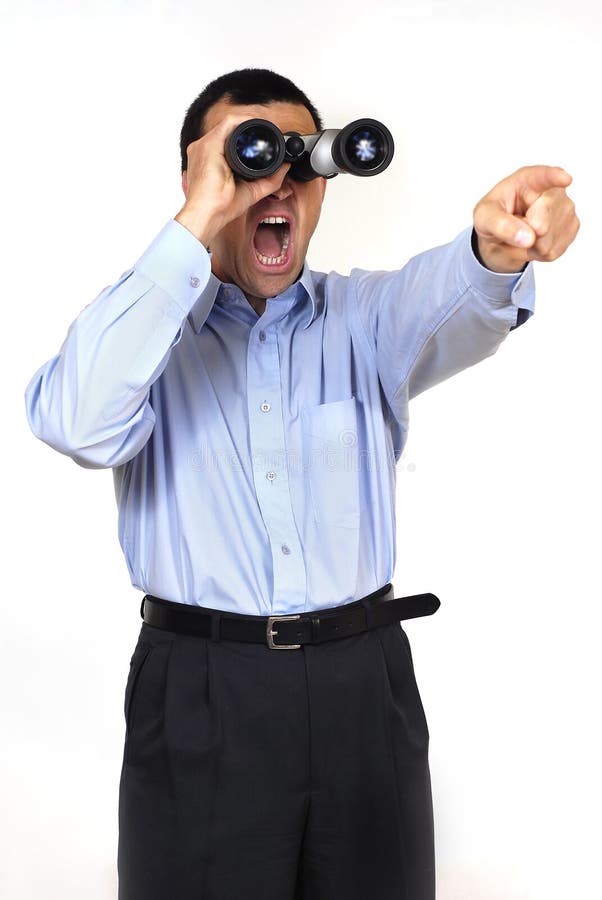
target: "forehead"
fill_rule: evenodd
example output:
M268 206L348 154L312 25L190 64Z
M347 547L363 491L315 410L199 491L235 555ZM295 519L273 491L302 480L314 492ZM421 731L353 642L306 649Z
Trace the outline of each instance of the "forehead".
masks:
M234 104L225 99L221 99L207 110L204 122L204 129L205 133L216 125L228 114L244 115L250 118L264 118L276 125L282 132L295 131L304 134L309 134L315 132L316 128L309 110L301 104L279 101L267 104Z

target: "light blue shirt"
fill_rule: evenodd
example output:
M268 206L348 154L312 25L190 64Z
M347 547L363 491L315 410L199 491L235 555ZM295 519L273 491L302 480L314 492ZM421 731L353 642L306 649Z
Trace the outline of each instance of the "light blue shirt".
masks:
M396 560L395 469L408 435L408 400L444 379L494 353L511 329L534 309L533 264L517 275L496 275L482 266L472 253L470 227L449 244L415 256L403 269L384 273L354 269L349 276L311 272L306 263L299 281L268 302L259 317L238 287L222 283L211 273L209 253L183 225L170 219L134 266L84 308L70 327L59 353L36 372L26 390L26 414L35 435L85 468L113 468L119 538L134 588L169 600L255 615L295 613L352 602L391 581Z

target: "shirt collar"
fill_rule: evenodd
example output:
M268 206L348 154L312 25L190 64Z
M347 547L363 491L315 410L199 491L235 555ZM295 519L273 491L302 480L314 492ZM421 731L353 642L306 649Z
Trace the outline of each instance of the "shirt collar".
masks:
M321 303L316 294L315 286L311 271L306 259L299 282L305 290L311 302L311 307L303 328L307 328L321 313Z
M206 286L189 313L189 319L195 332L199 333L207 317L205 310L212 307L221 288L227 286L211 272ZM306 259L300 278L294 283L297 288L295 304L309 297L308 311L303 325L303 329L307 328L321 312L322 305L316 294L315 286L311 271ZM276 299L285 295L281 294Z

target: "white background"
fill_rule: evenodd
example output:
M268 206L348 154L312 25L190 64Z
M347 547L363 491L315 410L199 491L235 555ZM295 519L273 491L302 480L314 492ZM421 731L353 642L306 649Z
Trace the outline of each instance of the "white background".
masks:
M25 419L23 393L34 370L57 352L70 323L85 305L130 266L182 204L178 135L186 109L208 80L245 65L269 66L298 82L333 127L365 115L383 119L396 137L396 157L388 171L374 180L340 177L331 182L309 259L314 269L397 268L415 253L449 240L470 223L474 205L497 181L524 164L559 164L572 173L582 232L561 261L536 265L537 312L489 358L413 401L410 439L399 465L397 595L432 590L443 600L437 616L406 624L430 729L439 900L552 900L595 895L599 887L600 733L599 348L602 317L599 285L601 14L596 0L507 0L498 6L477 0L414 2L201 3L148 0L89 2L3 1L1 6L2 182L3 549L0 644L3 737L0 747L0 893L9 900L104 900L116 897L117 797L124 729L122 701L129 660L140 626L140 593L131 587L118 541L111 471L84 470L33 438Z

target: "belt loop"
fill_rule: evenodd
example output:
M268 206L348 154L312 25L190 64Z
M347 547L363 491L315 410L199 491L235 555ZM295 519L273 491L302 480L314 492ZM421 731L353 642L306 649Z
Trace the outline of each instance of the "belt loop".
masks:
M359 599L364 609L366 624L366 628L369 629L373 627L373 609L371 604L366 597L364 597Z
M218 614L212 614L211 619L211 639L213 642L220 641L220 632L221 616L218 612Z
M312 643L320 643L320 617L316 615L312 615L310 620L311 624L311 635Z

